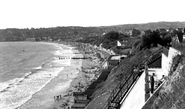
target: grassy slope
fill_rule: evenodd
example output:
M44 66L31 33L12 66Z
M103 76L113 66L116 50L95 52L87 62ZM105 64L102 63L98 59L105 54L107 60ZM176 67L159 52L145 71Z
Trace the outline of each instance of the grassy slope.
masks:
M130 69L132 69L133 66L131 65L139 65L142 63L140 62L144 56L144 54L142 54L146 52L140 52L138 54L130 58L125 59L121 62L119 66L118 65L115 69L114 68L111 72L108 77L106 81L100 84L97 88L97 89L93 95L92 98L94 98L88 106L87 109L101 109L102 107L108 99L109 95L110 97L110 92L112 92L112 91L119 83L121 81L125 80L125 77L130 74L129 73ZM139 57L141 58L136 58Z

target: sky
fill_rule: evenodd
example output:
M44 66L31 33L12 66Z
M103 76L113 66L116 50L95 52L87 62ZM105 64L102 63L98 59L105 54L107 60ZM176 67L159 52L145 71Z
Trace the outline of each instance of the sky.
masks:
M128 24L143 23L163 21L185 21L185 15L184 11L185 1L183 0L0 0L0 29L11 28L36 28L45 27L68 26L106 26L113 25Z

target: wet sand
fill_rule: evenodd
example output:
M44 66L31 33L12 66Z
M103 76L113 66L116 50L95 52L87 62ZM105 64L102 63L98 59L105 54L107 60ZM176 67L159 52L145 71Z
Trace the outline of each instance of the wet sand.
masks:
M78 75L78 70L77 72L76 68L81 67L81 61L78 61L74 62L69 59L65 60L58 60L55 56L56 60L56 61L60 61L59 66L63 65L62 66L64 67L63 70L60 71L57 76L52 79L47 85L38 92L32 95L32 98L25 103L16 109L53 109L50 107L54 104L55 104L54 96L61 95L63 95L70 86L70 84L74 78ZM64 50L64 46L66 50L69 50L69 52L58 51L57 54L63 53L62 56L68 55L69 56L75 56L70 52L71 47L66 47L68 46L53 43L48 43L50 44L54 44L55 46L60 48L60 45ZM55 67L57 66L59 65L55 65Z

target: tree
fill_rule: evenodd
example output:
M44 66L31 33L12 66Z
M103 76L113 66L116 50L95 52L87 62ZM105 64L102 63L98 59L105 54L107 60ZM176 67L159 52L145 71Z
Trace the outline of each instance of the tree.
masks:
M104 35L105 38L112 40L118 40L119 38L119 33L114 31L111 31Z

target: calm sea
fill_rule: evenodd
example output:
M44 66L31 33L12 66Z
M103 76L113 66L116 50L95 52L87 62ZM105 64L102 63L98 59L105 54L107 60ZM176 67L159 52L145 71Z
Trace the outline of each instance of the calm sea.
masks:
M19 107L30 99L31 99L32 95L38 92L48 83L55 77L57 76L60 71L62 71L65 66L69 66L70 64L70 60L58 60L59 55L60 56L64 56L66 55L71 56L73 55L71 51L68 47L63 46L59 46L56 44L52 44L40 42L0 42L0 109L13 109Z

